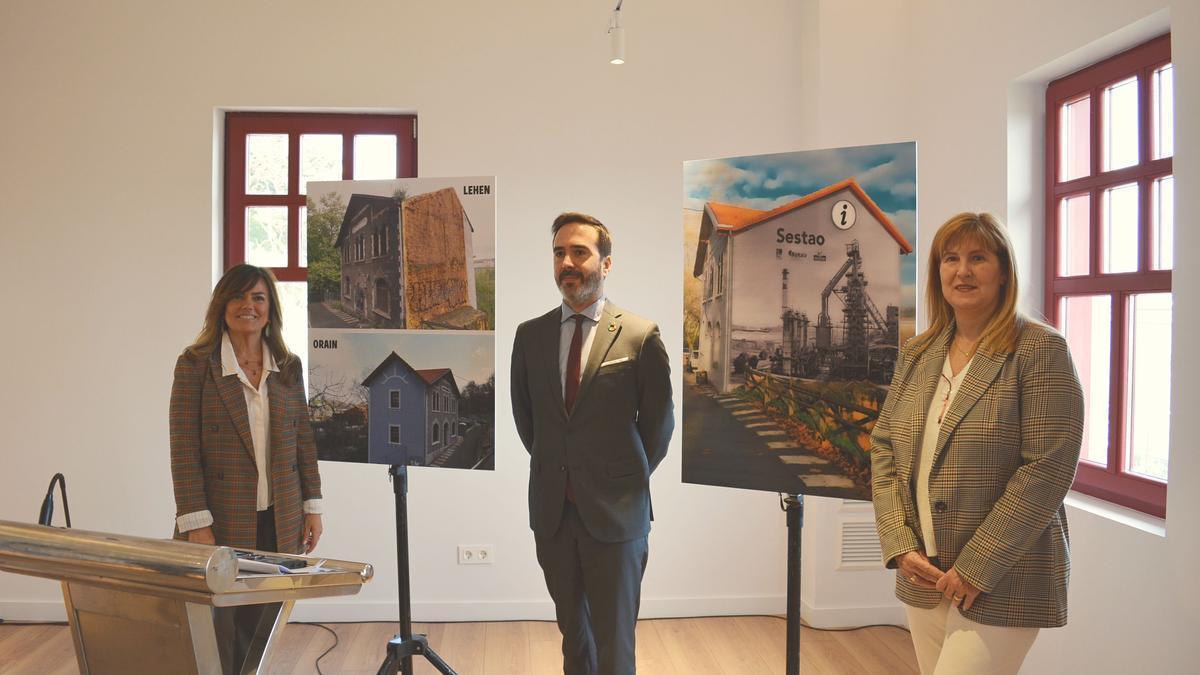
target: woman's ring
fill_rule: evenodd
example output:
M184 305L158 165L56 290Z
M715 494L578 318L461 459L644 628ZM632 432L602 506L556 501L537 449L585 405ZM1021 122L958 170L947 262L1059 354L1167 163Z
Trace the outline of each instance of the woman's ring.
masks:
M953 597L953 601L956 603L960 602L963 600L963 596L956 595L954 596Z
M918 582L918 577L915 575L913 575L909 577L910 582L914 583L914 584Z

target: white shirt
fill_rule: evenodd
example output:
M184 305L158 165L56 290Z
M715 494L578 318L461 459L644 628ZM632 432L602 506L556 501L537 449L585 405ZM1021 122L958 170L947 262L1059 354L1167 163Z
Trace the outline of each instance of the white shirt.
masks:
M926 555L930 557L938 555L929 492L929 484L934 456L942 422L949 411L973 360L973 356L955 375L952 371L949 356L945 359L939 381L927 413L925 427L921 439L917 481L916 506Z
M572 317L578 313L586 318L580 324L582 335L580 371L581 376L593 343L596 327L606 300L603 296L592 304L578 312L572 309L564 302L561 306L561 318L559 350L560 381L564 398L566 393L566 377L570 347L576 325Z
M228 334L223 333L221 347L222 377L236 375L241 383L246 405L256 465L258 469L256 504L257 511L263 511L271 507L269 458L270 436L270 408L267 381L269 372L280 372L267 343L262 342L263 370L258 387L254 387L238 362ZM207 527L213 525L213 518L209 509L179 516L177 522L180 532ZM320 499L304 501L303 508L305 513L322 513Z
M222 376L236 375L243 386L242 390L246 401L248 419L258 476L257 485L257 510L262 511L271 507L269 461L268 452L270 445L270 409L267 382L269 372L279 372L277 366L266 342L262 341L261 350L263 361L263 369L257 387L253 386L237 360L236 354L227 333L223 333L221 351Z

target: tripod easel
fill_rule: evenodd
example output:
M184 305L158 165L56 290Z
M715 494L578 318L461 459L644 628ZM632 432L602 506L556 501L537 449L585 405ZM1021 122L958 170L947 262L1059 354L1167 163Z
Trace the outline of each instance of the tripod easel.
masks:
M386 656L376 675L392 675L396 673L413 674L413 656L424 656L442 675L457 675L455 671L430 648L426 635L413 635L411 623L411 594L409 568L407 508L407 465L390 465L389 474L392 479L395 496L399 614L399 633L388 642Z

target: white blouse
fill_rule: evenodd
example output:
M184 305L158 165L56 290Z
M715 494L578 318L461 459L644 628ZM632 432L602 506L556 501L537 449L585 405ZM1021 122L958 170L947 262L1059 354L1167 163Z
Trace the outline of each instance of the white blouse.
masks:
M937 387L927 412L925 427L921 439L917 480L916 506L926 555L932 557L938 555L929 491L929 484L934 456L943 419L951 407L973 359L969 360L955 375L952 371L949 356L945 359Z
M263 368L257 387L253 385L239 363L228 334L223 334L221 352L222 376L236 375L243 386L242 389L247 407L248 418L256 466L258 470L257 491L257 511L263 511L271 507L269 462L268 451L270 444L270 406L267 383L268 373L279 371L265 339L260 346L263 359Z

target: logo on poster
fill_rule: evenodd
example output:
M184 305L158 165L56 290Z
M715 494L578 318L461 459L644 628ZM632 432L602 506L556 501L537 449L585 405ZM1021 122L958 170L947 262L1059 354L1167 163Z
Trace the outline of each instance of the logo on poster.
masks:
M833 223L839 230L848 230L853 226L856 220L856 209L848 200L840 200L833 205L831 217Z

